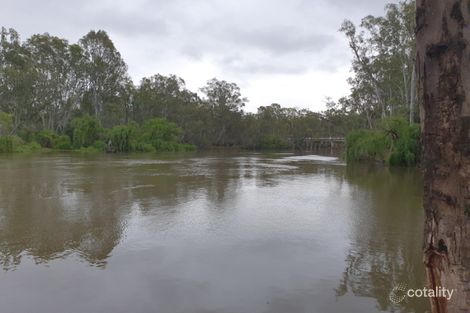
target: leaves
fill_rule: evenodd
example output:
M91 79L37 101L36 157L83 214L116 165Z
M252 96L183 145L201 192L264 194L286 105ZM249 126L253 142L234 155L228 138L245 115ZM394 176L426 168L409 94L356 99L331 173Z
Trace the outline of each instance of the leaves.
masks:
M351 21L345 20L340 29L346 36L354 56L352 64L352 69L355 75L349 80L352 90L350 97L344 104L348 106L349 110L355 111L366 116L369 121L369 127L376 127L376 121L387 116L399 115L406 116L414 102L412 89L417 88L412 76L415 52L414 23L414 1L403 1L398 4L387 4L386 13L384 17L367 16L361 20L359 31Z

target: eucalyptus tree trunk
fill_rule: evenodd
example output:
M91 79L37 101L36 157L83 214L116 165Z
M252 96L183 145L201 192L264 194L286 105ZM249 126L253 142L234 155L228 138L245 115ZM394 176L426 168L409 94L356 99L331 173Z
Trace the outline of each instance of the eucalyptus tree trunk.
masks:
M443 287L456 290L450 301L443 298L431 298L432 309L433 313L456 312L469 312L470 308L470 41L470 5L468 0L417 0L416 22L417 48L417 71L420 100L422 104L424 121L422 119L424 151L424 199L425 216L424 260L430 288Z

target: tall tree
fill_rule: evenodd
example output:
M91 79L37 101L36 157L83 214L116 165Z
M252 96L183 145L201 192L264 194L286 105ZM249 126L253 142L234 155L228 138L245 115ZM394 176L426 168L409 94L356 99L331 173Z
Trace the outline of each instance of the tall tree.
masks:
M100 30L98 31L91 31L78 42L84 52L85 59L84 66L86 76L88 97L92 113L102 120L105 119L105 114L115 111L114 105L119 105L119 101L115 98L125 91L129 83L129 78L127 72L127 66L111 40L105 31Z
M394 4L387 4L385 16L367 16L363 18L358 29L351 21L345 20L340 29L346 36L354 57L352 64L352 68L355 74L349 81L352 88L351 98L345 103L366 116L372 128L373 121L381 117L396 115L410 115L410 120L414 120L415 91L414 62L415 54L414 17L415 5L414 1L407 0Z
M13 126L14 131L21 127L27 128L32 127L37 116L34 111L33 96L35 74L35 70L31 63L31 57L28 50L22 44L18 33L13 29L8 30L2 27L0 34L0 110L12 114L14 119Z
M183 79L174 75L166 76L157 74L151 77L142 79L140 85L136 91L135 108L134 112L136 121L141 121L153 117L160 117L171 120L175 122L180 122L182 110L191 103L197 100L197 95L188 90Z
M467 312L470 307L470 58L470 30L468 26L470 22L470 8L467 1L459 0L418 0L416 13L417 35L417 73L419 80L419 93L423 109L424 174L425 242L424 260L428 279L432 288L443 287L455 290L452 300L448 301L444 298L432 298L432 309L433 313L456 312Z
M41 128L56 131L61 131L66 127L70 120L73 110L78 109L83 95L84 87L84 78L78 70L78 66L83 60L83 55L81 49L75 45L69 45L66 40L47 34L40 35L34 35L26 41L25 46L31 57L31 63L35 72L35 77L33 93L33 103L36 109L35 112L40 120Z
M243 112L242 109L247 101L247 99L242 97L239 87L234 83L230 83L224 80L220 80L213 78L207 82L207 85L200 90L206 95L206 102L210 108L214 119L214 145L231 145L235 144L239 136L239 132L236 125L240 125Z

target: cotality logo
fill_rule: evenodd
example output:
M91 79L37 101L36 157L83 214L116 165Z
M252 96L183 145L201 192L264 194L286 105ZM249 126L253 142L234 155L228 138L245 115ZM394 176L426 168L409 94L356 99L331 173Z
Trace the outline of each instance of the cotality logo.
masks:
M394 287L389 294L389 298L392 303L397 304L401 303L406 297L413 298L444 298L448 301L450 301L453 295L456 290L454 289L448 289L444 287L438 286L433 289L429 288L415 289L411 289L407 288L406 284L400 283Z
M407 289L408 291L406 284L402 283L397 284L392 290L389 295L389 298L392 303L398 304L404 300L407 296Z

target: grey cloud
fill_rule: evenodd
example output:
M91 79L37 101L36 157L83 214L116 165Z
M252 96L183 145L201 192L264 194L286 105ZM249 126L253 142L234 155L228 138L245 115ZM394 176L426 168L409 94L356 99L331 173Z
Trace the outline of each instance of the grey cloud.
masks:
M246 59L242 55L238 54L234 54L218 59L217 61L220 65L228 70L233 73L244 73L252 75L255 74L301 74L306 72L307 68L294 62L290 62L286 59L281 59L276 62L265 62L264 60L260 60Z
M303 74L308 70L302 66L297 64L289 65L284 65L273 63L245 63L238 66L231 67L237 71L252 74L262 73L289 74L289 75L296 74Z
M289 53L301 51L322 51L326 45L333 44L335 40L333 36L313 33L306 34L302 34L303 30L292 26L275 26L273 27L258 29L250 29L236 30L228 35L233 44L237 44L242 46L246 46L269 51L272 55Z
M205 51L200 50L196 45L192 44L186 44L182 46L179 52L188 57L194 60L201 60L203 56L204 52Z
M126 13L118 11L107 10L106 12L101 12L93 14L92 23L98 25L105 30L111 30L123 36L149 36L155 38L160 38L166 35L170 32L167 22L161 19L151 18L144 16L140 16L135 13Z

